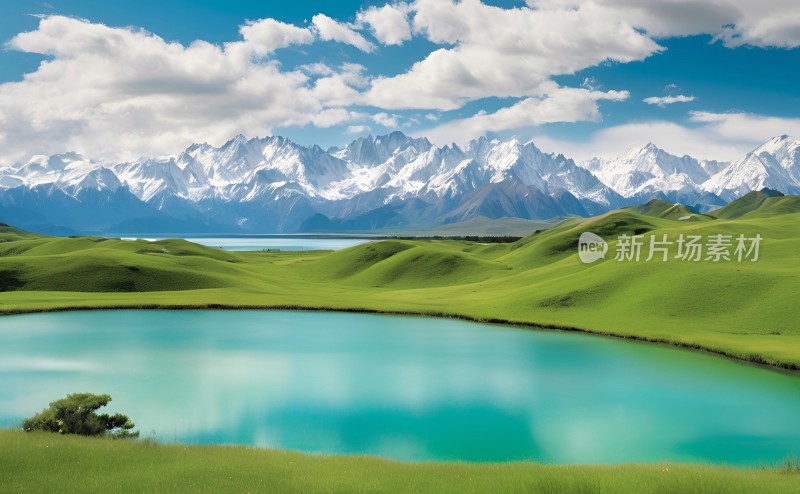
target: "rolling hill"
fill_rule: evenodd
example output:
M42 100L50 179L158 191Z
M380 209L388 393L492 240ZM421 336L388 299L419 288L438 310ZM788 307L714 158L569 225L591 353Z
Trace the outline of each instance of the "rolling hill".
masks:
M699 213L692 208L682 204L674 204L657 199L653 199L647 203L642 205L625 208L636 213L644 215L681 221L705 221L711 218L707 215Z
M336 252L226 252L176 240L152 242L81 237L69 238L36 235L5 226L0 233L0 310L5 313L83 307L282 307L377 311L439 315L585 331L700 348L742 359L796 369L800 367L800 330L794 322L800 289L800 200L792 196L761 197L756 194L698 221L680 220L686 209L654 201L640 208L618 210L591 218L570 218L511 244L437 240L395 240L367 243ZM697 235L707 244L718 234L730 239L729 260L712 261L705 250L699 261L680 260L678 238ZM578 238L587 231L605 238L609 247L605 259L586 265L577 256ZM762 237L758 260L737 259L734 250L737 236ZM640 260L614 260L625 235L642 235L643 244ZM648 261L650 236L672 242Z
M734 201L723 207L711 212L710 215L722 219L734 219L747 216L753 213L757 215L766 216L773 214L781 214L785 212L791 213L797 210L798 196L785 196L780 192L769 188L765 188L759 191L753 191Z

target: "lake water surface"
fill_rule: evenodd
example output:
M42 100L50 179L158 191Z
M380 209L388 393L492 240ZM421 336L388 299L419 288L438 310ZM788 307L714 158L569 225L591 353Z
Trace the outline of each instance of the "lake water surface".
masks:
M277 249L284 251L331 250L339 250L371 241L365 238L335 238L292 236L255 236L223 237L185 237L188 241L210 247L220 248L224 250L235 251L247 251ZM174 237L145 237L151 241ZM134 239L139 237L122 237L128 239Z
M404 460L532 460L549 463L605 463L666 461L765 464L800 456L800 378L699 353L586 335L517 329L452 320L318 312L213 311L106 311L38 314L0 317L0 426L12 427L50 402L72 392L110 393L114 400L109 408L129 414L143 434L166 442L242 444L319 453L369 454Z

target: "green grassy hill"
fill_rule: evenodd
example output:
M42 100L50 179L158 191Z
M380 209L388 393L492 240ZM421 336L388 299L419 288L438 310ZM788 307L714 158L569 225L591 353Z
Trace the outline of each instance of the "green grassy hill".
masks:
M738 217L747 219L754 218L761 218L781 215L786 214L790 214L800 209L800 197L796 196L782 196L780 197L768 197L761 203L759 207L743 214Z
M153 242L90 238L46 237L4 227L0 234L0 311L7 312L84 307L292 307L417 313L574 329L705 349L743 359L791 368L800 368L800 328L796 324L796 302L800 297L800 202L796 196L758 198L758 207L741 208L732 203L731 212L696 221L678 220L685 211L667 203L651 202L643 208L628 208L593 218L571 218L510 244L488 244L467 241L395 240L367 243L337 252L227 252L177 240ZM679 235L762 236L759 261L687 262L676 258ZM644 246L639 262L614 260L620 234L672 239L666 263L659 255L647 263L649 245ZM583 265L577 254L578 237L589 230L610 242L605 260Z
M0 312L113 307L284 307L417 313L578 330L702 349L745 360L800 370L800 327L795 323L800 292L800 206L796 197L757 197L745 207L733 207L717 219L679 220L683 211L653 203L644 209L630 208L587 219L572 218L510 244L427 240L395 240L367 243L336 252L226 252L175 239L153 242L80 237L75 238L47 237L0 225ZM698 465L550 466L521 463L497 464L400 463L364 457L320 456L246 448L156 445L145 441L117 441L0 430L0 489L12 492L474 492L799 492L798 467L745 469ZM676 260L677 244L669 246L669 261L650 260L620 262L614 259L621 234L666 237L722 235L763 236L758 262L688 262ZM610 243L606 259L583 265L577 254L578 238L589 230Z
M760 210L769 211L773 209L773 205L778 198L787 199L796 206L800 197L796 196L789 196L788 198L781 193L771 189L766 188L760 191L753 191L719 209L715 210L710 213L711 216L722 219L736 219ZM797 209L790 208L782 210L788 213L797 212ZM777 210L776 214L781 214Z
M549 492L570 493L603 492L626 493L785 493L798 492L800 474L795 466L755 469L737 469L718 466L665 464L608 466L550 466L527 463L483 464L451 463L401 463L373 458L349 456L313 456L296 453L239 447L158 445L142 441L127 441L0 430L0 489L18 494L47 492L186 493L246 492L251 493L360 493L364 492L421 493Z
M423 228L409 227L389 227L378 230L377 233L410 236L524 236L537 229L542 229L552 226L560 221L559 219L541 220L533 220L518 218L506 218L492 219L482 216L462 222Z
M647 203L642 205L625 208L628 210L638 214L674 220L687 221L706 221L712 219L710 216L698 213L687 206L680 204L674 204L657 199L653 199Z
M89 292L127 292L181 290L232 286L237 284L236 269L220 263L238 263L238 259L226 252L205 247L182 240L146 241L126 241L96 237L82 237L72 238L50 237L4 230L0 234L0 290L43 290Z

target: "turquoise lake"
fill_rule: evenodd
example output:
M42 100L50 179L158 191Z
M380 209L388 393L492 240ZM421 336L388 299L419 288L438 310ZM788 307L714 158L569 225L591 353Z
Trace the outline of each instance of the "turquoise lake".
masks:
M127 413L144 435L166 442L238 444L322 453L369 454L402 460L535 461L546 463L701 462L760 465L800 457L800 377L688 351L580 334L519 329L453 320L341 313L268 311L99 311L38 314L0 317L0 427L11 427L47 406L48 402L74 392L109 393L114 397L109 410Z

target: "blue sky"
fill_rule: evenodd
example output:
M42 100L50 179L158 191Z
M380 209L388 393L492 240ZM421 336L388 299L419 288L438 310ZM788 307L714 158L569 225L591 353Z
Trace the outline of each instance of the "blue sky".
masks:
M140 155L176 153L193 141L219 143L239 132L252 136L280 133L302 144L343 145L359 135L388 133L393 130L429 137L438 143L463 142L480 135L533 139L541 148L581 159L596 155L614 155L651 141L674 153L729 160L777 134L800 134L800 7L790 0L687 2L676 0L533 0L529 1L419 0L414 2L205 0L95 2L87 0L13 1L0 5L0 37L6 44L0 55L0 164L36 154L74 150L102 160L132 159Z

